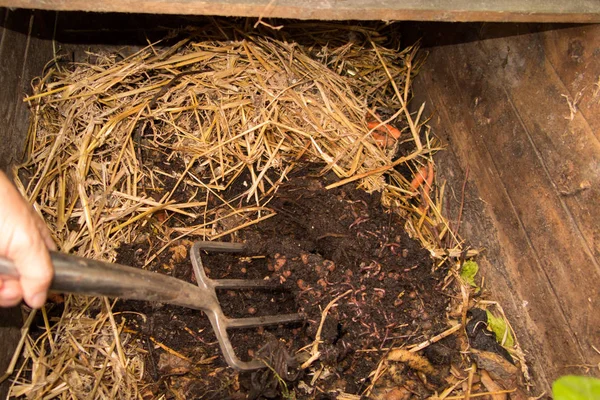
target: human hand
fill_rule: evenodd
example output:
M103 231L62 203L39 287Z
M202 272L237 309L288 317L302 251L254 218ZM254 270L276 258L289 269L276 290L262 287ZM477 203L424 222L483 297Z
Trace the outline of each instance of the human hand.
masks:
M39 308L45 303L48 289L53 275L53 269L50 259L48 249L55 250L55 245L44 222L33 210L22 197L4 173L0 170L0 256L12 260L21 277L17 278L0 275L0 307L8 307L16 305L23 299L30 307Z

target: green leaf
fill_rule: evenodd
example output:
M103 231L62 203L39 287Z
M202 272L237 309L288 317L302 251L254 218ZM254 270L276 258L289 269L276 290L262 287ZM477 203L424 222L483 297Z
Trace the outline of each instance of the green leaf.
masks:
M486 310L488 322L488 328L495 333L496 339L501 345L502 343L504 347L511 348L514 346L514 340L510 331L504 319L495 316L488 310ZM506 339L503 344L503 342L506 333Z
M563 376L554 382L552 389L554 400L600 400L600 379L590 377L576 376Z
M479 269L478 264L474 261L467 261L463 263L460 273L460 275L464 282L475 288L479 290L478 286L475 282L475 277Z

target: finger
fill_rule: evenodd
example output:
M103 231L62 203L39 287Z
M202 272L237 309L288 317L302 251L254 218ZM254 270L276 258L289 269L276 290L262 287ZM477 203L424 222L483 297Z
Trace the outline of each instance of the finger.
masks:
M0 280L0 307L11 307L17 305L21 302L22 298L22 294L21 287L19 281L12 279L7 279L5 280Z
M53 270L48 251L41 237L32 238L19 230L18 234L26 236L21 243L25 243L25 240L29 239L30 245L26 251L20 250L13 255L13 260L16 267L19 271L23 297L26 303L33 308L39 308L45 303L48 289L53 275Z
M40 250L36 255L32 254L19 261L15 260L15 263L19 262L21 264L20 268L21 276L20 280L23 293L23 298L28 305L33 308L39 308L43 306L46 301L48 291L52 277L52 267L50 263L50 259L47 251L42 252Z

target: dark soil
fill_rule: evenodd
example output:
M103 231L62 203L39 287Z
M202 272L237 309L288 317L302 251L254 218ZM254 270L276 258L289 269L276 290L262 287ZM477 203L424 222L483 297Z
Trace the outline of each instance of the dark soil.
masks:
M369 374L374 371L389 347L421 342L445 330L446 310L450 299L442 293L441 283L446 271L434 268L428 252L408 236L403 227L404 223L395 213L381 207L378 194L371 195L348 186L326 191L327 177L314 177L310 168L306 167L281 186L269 206L277 211L277 215L226 239L246 243L247 251L244 255L221 254L203 254L203 262L211 278L267 278L281 283L281 290L274 292L257 291L245 292L226 290L219 295L226 315L236 317L302 312L307 315L306 323L269 328L229 331L239 358L264 357L276 371L295 370L308 357L310 349L297 351L313 343L325 308L336 297L345 294L329 311L321 333L320 358L307 370L292 374L286 390L270 370L238 374L225 364L208 320L202 312L161 304L130 301L119 302L118 309L141 312L146 318L127 316L129 329L135 333L147 352L145 397L153 398L165 393L166 398L282 398L288 390L298 398L335 398L336 393L361 394L370 384ZM189 249L190 242L181 242L162 254L152 265L151 269L193 282L191 264L182 249ZM122 245L117 262L140 266L148 249L146 244ZM446 369L455 350L449 349L443 357L434 351L430 361ZM411 387L416 399L431 395L436 386L430 383ZM190 362L163 350L165 346L189 358ZM297 363L285 358L285 354L296 355ZM415 372L408 369L404 371L419 381Z

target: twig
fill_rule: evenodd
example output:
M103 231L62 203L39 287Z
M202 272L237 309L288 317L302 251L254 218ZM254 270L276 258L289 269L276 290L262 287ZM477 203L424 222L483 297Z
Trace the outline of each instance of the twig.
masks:
M409 352L416 352L422 350L430 345L439 341L452 334L462 328L463 325L459 323L456 325L437 335L419 344L409 348Z
M311 353L311 357L305 362L301 365L301 369L306 369L316 360L320 354L318 349L321 342L321 334L327 315L329 311L339 300L353 292L352 289L347 290L347 291L330 301L323 311L321 317L321 321L317 330L312 346Z

